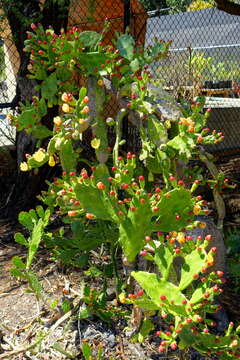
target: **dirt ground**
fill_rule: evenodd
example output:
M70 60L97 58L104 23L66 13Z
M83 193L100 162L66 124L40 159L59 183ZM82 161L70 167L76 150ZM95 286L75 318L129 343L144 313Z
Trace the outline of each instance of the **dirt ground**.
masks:
M4 244L0 242L0 265L1 269L0 286L0 321L1 319L0 332L1 341L0 348L0 359L25 360L29 359L34 360L82 359L84 359L80 352L79 329L77 329L76 322L71 322L69 318L59 324L45 341L42 342L40 347L35 347L33 352L29 347L35 341L38 332L50 330L65 316L60 312L45 310L47 308L41 302L40 307L34 295L26 292L27 288L27 284L12 277L9 270L12 266L11 260L13 256L24 256L24 250L20 245L12 243ZM89 319L89 321L82 323L82 341L87 338L96 354L100 346L108 347L111 341L113 342L107 352L106 350L104 359L120 359L124 360L135 359L158 359L157 347L149 344L145 348L137 344L132 344L120 334L126 324L118 324L112 323L109 327L97 319ZM70 285L73 292L78 290L81 274L76 270L64 274L59 271L59 266L47 260L47 254L43 252L39 262L34 266L36 270L44 288L47 299L52 302L56 299L60 300L63 296L65 287ZM60 347L60 351L56 351L56 342Z

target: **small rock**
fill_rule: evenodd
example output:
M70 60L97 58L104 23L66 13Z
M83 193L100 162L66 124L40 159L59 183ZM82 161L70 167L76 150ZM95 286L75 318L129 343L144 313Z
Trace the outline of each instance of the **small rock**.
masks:
M108 345L111 349L112 348L116 346L116 339L114 335L113 334L109 334L111 335L106 336L108 341Z

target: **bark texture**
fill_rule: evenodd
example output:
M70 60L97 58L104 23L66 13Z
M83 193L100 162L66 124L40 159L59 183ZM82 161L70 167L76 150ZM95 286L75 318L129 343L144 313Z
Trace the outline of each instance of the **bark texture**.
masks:
M226 12L233 15L240 15L240 4L235 3L231 1L225 0L215 0L218 9Z

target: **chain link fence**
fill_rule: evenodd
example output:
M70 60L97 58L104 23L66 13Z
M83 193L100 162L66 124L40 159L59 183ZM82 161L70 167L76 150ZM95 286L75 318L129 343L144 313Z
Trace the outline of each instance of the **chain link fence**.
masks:
M191 100L200 95L206 96L206 107L212 107L212 112L209 120L208 127L224 132L225 140L214 147L216 151L227 152L240 150L240 67L239 63L240 51L240 16L234 16L213 8L198 11L180 12L174 12L170 9L160 9L146 13L142 4L137 0L106 0L102 1L88 0L72 0L69 12L68 26L78 26L82 31L87 30L102 31L106 17L110 21L110 26L104 42L110 44L116 32L123 33L128 26L136 41L146 45L151 45L155 37L159 39L172 41L168 57L161 62L157 62L152 65L152 73L159 81L160 86L177 99L185 96ZM7 122L6 117L8 109L4 108L4 104L11 103L16 93L16 83L15 79L19 64L18 55L9 33L1 35L0 51L0 145L7 141L14 142L14 132ZM3 137L2 132L9 135ZM107 110L111 113L111 109Z
M163 88L177 98L186 97L191 100L200 95L206 96L206 107L212 107L212 112L208 122L209 128L224 132L225 138L223 142L213 147L215 151L228 152L235 151L240 149L240 53L240 16L234 16L213 8L209 8L198 11L180 12L171 13L170 9L151 13L147 22L146 45L151 45L155 37L172 41L168 58L160 62L153 64L152 68L155 75L160 81Z
M16 93L16 73L19 65L18 56L13 43L9 37L4 37L4 33L0 41L0 146L7 145L11 145L15 143L15 129L10 125L9 121L6 116L9 112L8 107L12 101ZM14 112L14 109L11 110Z

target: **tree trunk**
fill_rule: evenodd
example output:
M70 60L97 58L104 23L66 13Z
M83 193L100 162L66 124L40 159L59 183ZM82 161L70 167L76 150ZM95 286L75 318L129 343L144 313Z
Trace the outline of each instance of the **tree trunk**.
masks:
M29 55L23 51L26 32L30 30L30 23L40 21L44 28L52 27L56 33L60 32L61 28L66 28L68 19L68 12L70 0L62 1L60 5L56 0L46 0L42 8L40 6L40 0L19 0L9 7L9 2L3 2L3 9L8 20L12 33L12 37L20 58L20 64L16 79L17 86L14 102L18 103L19 101L24 102L28 99L31 99L33 95L36 95L34 88L37 82L27 78L28 71L27 68L29 61ZM26 210L34 206L36 201L36 195L38 195L45 184L45 180L51 178L56 170L50 169L46 166L40 168L38 174L34 174L34 172L24 173L19 170L20 163L25 160L25 154L28 153L32 154L35 150L36 140L33 136L27 135L24 131L17 134L16 145L16 166L17 166L15 183L7 202L0 211L0 216L5 218L16 217L20 210ZM45 120L49 117L57 116L58 106L50 110Z
M233 15L240 15L240 4L235 3L231 1L225 0L215 0L218 9L226 12Z

